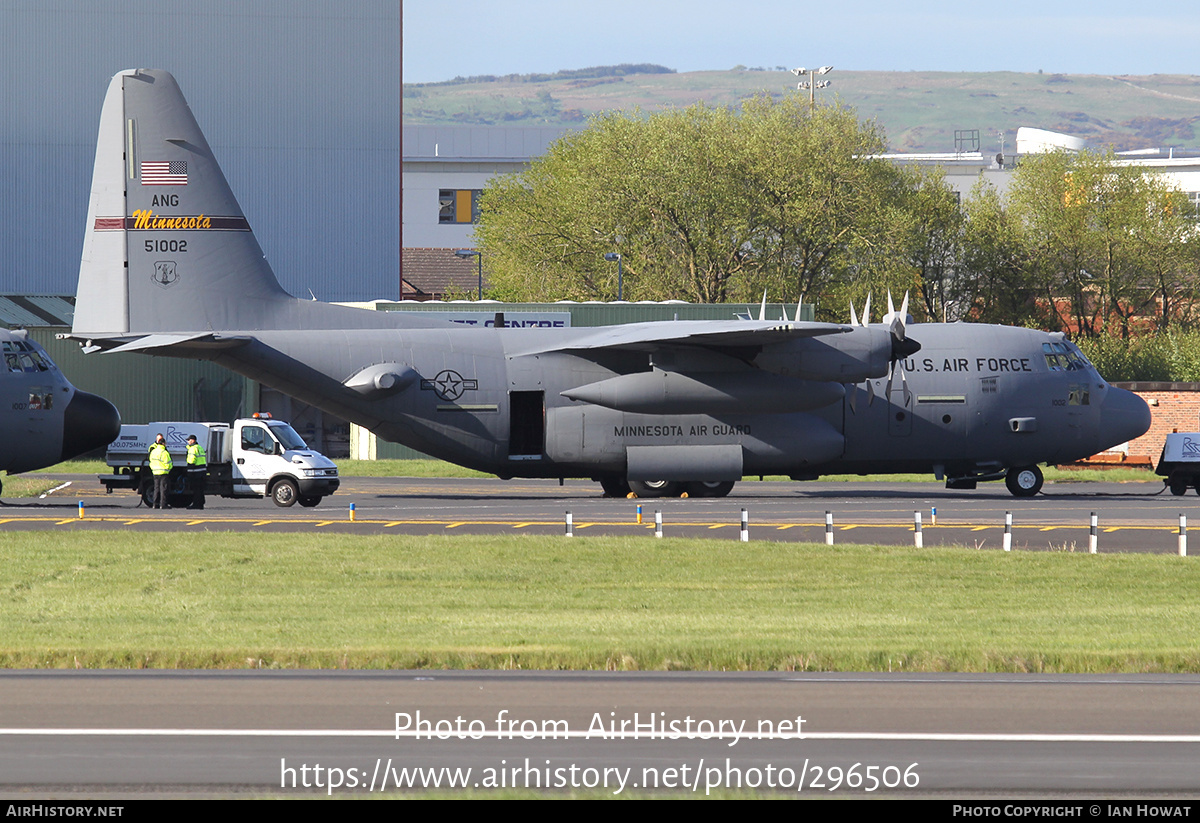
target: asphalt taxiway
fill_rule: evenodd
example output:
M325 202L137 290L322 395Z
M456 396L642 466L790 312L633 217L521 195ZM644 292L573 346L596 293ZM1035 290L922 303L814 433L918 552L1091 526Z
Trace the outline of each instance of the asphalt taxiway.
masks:
M1170 792L1194 794L1200 787L1200 677L1156 675L1054 676L1039 675L529 672L94 672L0 671L0 794L15 796L157 791L267 792L341 794L408 788L501 788L593 788L610 793L658 788L696 794L740 786L807 796L1076 792L1091 796Z
M314 509L274 507L269 501L210 498L205 511L146 509L132 493L103 494L93 476L62 476L72 484L44 500L5 500L0 510L0 530L134 529L148 531L306 532L428 534L565 533L566 514L570 511L575 535L655 535L656 511L661 517L664 536L740 539L742 510L746 510L750 539L781 541L824 541L827 512L831 513L835 543L914 544L915 515L920 513L924 546L948 544L1000 549L1006 513L1012 513L1012 548L1087 551L1091 512L1097 513L1099 551L1176 552L1180 514L1200 528L1200 496L1173 497L1158 480L1141 483L1051 483L1034 499L1014 499L1001 484L983 484L978 490L954 491L935 483L903 483L742 481L728 498L605 499L596 483L584 481L470 479L344 478L341 490Z

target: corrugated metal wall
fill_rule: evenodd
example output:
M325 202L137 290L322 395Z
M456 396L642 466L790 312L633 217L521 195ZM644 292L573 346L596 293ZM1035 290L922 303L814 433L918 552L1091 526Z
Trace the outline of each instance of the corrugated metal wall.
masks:
M71 293L75 290L100 109L109 80L119 70L136 67L164 68L174 73L284 288L303 297L311 290L322 300L365 300L399 294L401 27L400 0L253 0L212 0L206 3L166 3L154 0L0 0L0 177L6 188L0 203L0 292Z
M183 421L230 422L239 415L256 410L259 395L257 383L207 361L185 360L131 353L85 355L76 341L57 340L54 335L67 329L42 327L30 329L30 337L42 345L73 385L82 390L100 395L114 404L121 414L122 422L134 424L156 421Z

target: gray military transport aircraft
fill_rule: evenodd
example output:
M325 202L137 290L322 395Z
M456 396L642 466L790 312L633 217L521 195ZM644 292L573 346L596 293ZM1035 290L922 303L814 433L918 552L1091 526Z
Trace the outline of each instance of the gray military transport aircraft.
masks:
M115 407L103 398L78 390L68 381L43 348L29 338L26 331L0 329L0 347L4 353L0 379L0 469L12 474L43 468L106 445L117 437L120 427L119 416Z
M72 334L89 351L126 351L211 360L301 400L433 456L503 477L593 477L608 494L723 496L743 475L782 474L805 479L840 473L932 472L956 489L1003 477L1013 495L1035 495L1043 484L1039 463L1073 461L1142 435L1150 424L1149 409L1139 397L1109 385L1064 336L1020 328L961 324L906 325L906 312L891 310L883 323L830 323L752 320L654 322L595 328L544 329L466 328L432 317L361 310L294 298L281 289L172 75L162 70L127 70L113 77L103 107Z

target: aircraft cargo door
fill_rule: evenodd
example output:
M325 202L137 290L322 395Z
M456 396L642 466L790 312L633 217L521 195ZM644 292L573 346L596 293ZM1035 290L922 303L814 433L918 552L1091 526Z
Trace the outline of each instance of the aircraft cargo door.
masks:
M544 451L545 430L544 391L510 391L509 396L510 405L509 460L541 460Z

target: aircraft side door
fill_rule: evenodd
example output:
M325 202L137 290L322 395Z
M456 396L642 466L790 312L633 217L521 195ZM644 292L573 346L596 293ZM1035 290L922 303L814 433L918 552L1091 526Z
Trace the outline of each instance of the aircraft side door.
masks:
M510 357L507 363L508 381L509 443L509 460L541 460L545 451L545 393L543 383L543 370L547 365L539 354L519 357Z

